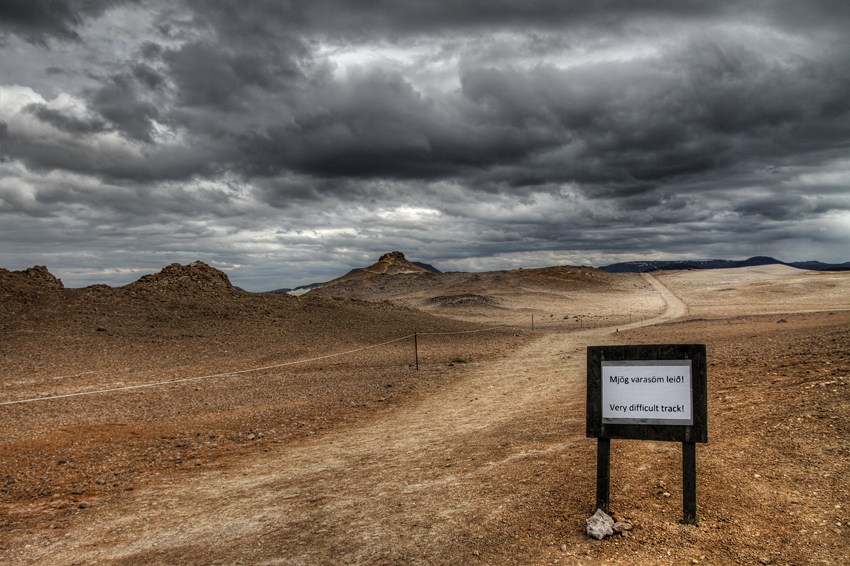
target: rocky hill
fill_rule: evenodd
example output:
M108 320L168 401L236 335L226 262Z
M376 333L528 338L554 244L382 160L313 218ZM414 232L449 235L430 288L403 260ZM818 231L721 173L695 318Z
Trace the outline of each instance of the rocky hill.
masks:
M137 281L126 286L129 290L154 289L170 289L174 290L185 289L197 289L201 288L232 291L236 290L225 273L200 261L196 261L184 266L174 262L160 271L160 272L143 276Z
M382 255L376 263L364 268L352 271L343 276L325 283L319 287L323 289L337 285L341 283L346 283L354 281L368 281L373 280L378 276L385 276L428 274L432 273L436 270L430 270L415 264L406 259L403 253L399 251L395 251Z
M371 273L380 273L392 275L403 273L412 273L429 272L429 270L419 266L407 260L402 252L396 251L382 255L376 263L360 270Z
M111 369L128 366L136 359L139 366L158 372L170 372L179 367L190 367L185 371L204 371L207 356L215 347L229 352L227 363L241 367L270 359L308 357L362 343L376 343L417 331L471 328L455 321L447 321L395 305L316 296L298 298L284 293L251 293L235 289L224 272L197 261L187 265L173 264L122 287L95 285L83 288L67 288L42 265L22 271L0 270L0 360L0 372L27 373L34 371L59 371L64 366L80 364L90 369Z
M0 289L7 291L17 290L56 289L60 289L64 288L62 281L50 273L45 266L35 266L22 271L11 271L0 267Z

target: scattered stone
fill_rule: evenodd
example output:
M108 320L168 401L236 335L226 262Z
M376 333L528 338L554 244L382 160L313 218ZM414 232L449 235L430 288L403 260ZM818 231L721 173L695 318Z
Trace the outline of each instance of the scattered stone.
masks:
M452 307L475 305L485 305L494 304L498 302L496 298L484 295L470 294L458 294L460 295L437 296L427 300L425 304Z
M592 537L600 540L607 536L612 535L615 522L608 514L604 513L601 509L597 509L596 513L590 518L586 520L587 526L587 534Z
M90 505L86 502L81 502L78 504L78 508L81 509L85 509L89 508Z
M623 533L632 530L634 526L630 522L626 521L616 521L612 528L615 533Z
M247 437L248 440L250 441L255 439L256 437L254 433L250 433Z

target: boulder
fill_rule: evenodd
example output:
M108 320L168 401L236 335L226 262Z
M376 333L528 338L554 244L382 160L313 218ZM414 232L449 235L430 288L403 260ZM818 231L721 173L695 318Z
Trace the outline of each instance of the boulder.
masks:
M587 534L590 536L600 540L607 536L611 536L614 532L613 528L615 524L614 519L600 509L597 509L596 513L590 518L586 520L587 526Z

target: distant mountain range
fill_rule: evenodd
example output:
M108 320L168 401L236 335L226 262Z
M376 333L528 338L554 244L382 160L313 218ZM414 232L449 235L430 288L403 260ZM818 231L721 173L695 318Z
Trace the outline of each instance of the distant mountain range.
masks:
M839 264L829 264L818 261L784 262L771 257L758 256L743 260L724 260L720 259L675 261L668 260L650 261L637 261L617 263L598 268L611 273L621 273L625 272L642 273L660 270L714 269L747 267L779 264L805 270L830 271L850 271L850 262Z

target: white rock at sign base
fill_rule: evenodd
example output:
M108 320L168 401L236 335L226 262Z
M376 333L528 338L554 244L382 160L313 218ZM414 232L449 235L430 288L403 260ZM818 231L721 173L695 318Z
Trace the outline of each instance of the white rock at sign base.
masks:
M590 518L586 520L587 524L587 533L588 535L600 540L607 536L612 535L615 522L612 518L600 509L597 509L596 513Z

